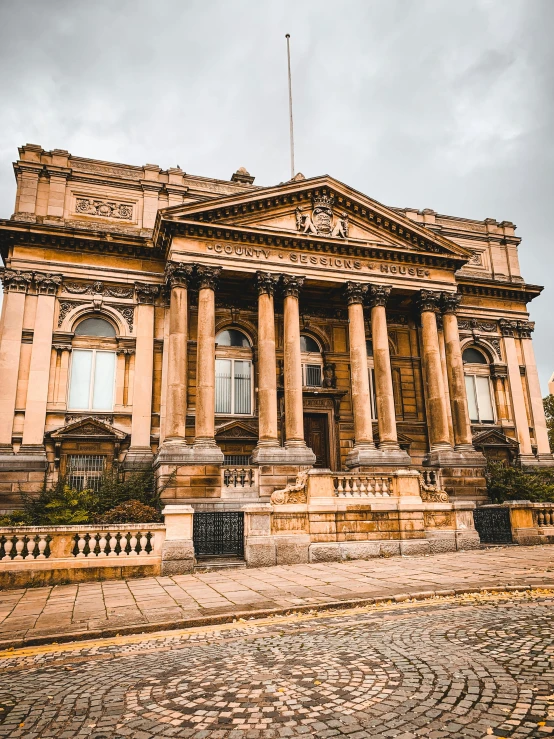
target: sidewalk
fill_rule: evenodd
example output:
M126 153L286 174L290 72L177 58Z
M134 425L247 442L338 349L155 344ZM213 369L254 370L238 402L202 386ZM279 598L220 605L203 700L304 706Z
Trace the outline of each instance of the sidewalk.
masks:
M311 564L252 569L233 569L202 574L109 581L4 591L0 591L0 648L91 638L225 622L237 617L265 616L270 614L347 602L354 604L374 599L416 594L423 598L438 592L508 586L554 587L554 545L531 547L506 547L422 557L399 557L340 563Z

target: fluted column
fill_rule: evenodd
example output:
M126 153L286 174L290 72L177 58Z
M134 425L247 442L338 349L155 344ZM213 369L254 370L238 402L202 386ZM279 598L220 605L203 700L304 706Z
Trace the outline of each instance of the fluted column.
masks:
M422 356L424 383L427 411L428 432L431 452L442 450L448 451L452 449L449 437L448 419L439 345L436 317L440 303L440 293L427 290L420 290L418 304L421 315Z
M258 292L258 396L259 438L256 450L253 455L254 462L259 458L261 449L275 448L279 447L278 434L276 359L275 338L274 293L279 277L267 272L259 272L255 275Z
M26 295L32 279L32 273L5 270L2 280L4 289L0 337L0 453L12 453L12 435L17 388L22 336L23 320Z
M520 365L515 342L515 338L517 331L517 322L504 319L500 319L499 326L502 333L508 371L509 383L514 419L519 447L519 457L522 462L532 463L535 459L532 453L532 449L529 428L530 423L528 418L520 369Z
M361 450L375 450L373 437L367 351L363 306L368 286L360 283L348 282L345 290L348 308L351 381L351 392L354 421L354 452Z
M45 458L44 439L51 358L54 315L57 289L62 282L62 275L35 273L34 278L37 290L37 301L26 403L25 415L22 444L19 452L38 455Z
M531 335L534 329L534 323L526 321L518 321L518 325L526 371L527 380L537 448L537 458L546 462L552 463L553 459L550 447L540 384L536 363Z
M210 461L217 462L223 462L223 454L216 444L215 439L215 291L217 282L222 269L203 265L197 265L196 270L199 290L198 301L197 366L196 379L196 420L194 450L196 455Z
M170 292L167 380L166 415L165 435L164 444L169 444L186 446L187 376L188 303L188 287L193 267L189 265L183 265L176 263L169 263L166 268L166 278Z
M288 275L282 275L282 281L284 300L284 380L285 402L285 448L302 448L307 447L304 438L303 415L302 377L301 360L299 312L299 293L304 281L303 277Z
M446 359L446 366L452 415L455 450L460 451L473 451L471 424L469 413L462 356L456 312L462 296L455 293L443 293L441 303Z

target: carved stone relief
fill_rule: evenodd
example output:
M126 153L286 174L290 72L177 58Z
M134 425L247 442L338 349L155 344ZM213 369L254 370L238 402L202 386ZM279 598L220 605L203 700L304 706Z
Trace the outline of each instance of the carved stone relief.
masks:
M124 287L108 285L100 281L96 281L92 283L64 283L64 291L73 294L100 294L109 297L113 297L121 299L133 298L134 287Z
M312 201L312 210L311 214L305 213L299 206L295 212L297 230L304 234L308 234L337 237L342 238L348 238L349 224L347 212L342 212L340 217L335 219L333 215L334 197L323 194L313 196Z
M112 218L120 220L133 220L133 204L110 200L106 200L82 197L77 197L76 200L75 212L79 214L83 214L106 218Z

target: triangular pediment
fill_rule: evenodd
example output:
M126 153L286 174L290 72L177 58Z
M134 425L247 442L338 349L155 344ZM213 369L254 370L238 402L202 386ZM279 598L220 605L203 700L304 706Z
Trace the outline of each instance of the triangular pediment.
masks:
M175 206L159 211L154 237L164 241L164 231L173 224L194 224L215 237L238 238L238 232L271 235L276 239L317 240L325 244L349 246L356 248L385 248L429 253L457 259L463 263L471 258L471 252L441 235L411 220L396 209L390 208L326 175L321 177L286 182L274 187L262 188L192 204Z
M51 439L56 440L67 438L101 438L120 441L127 438L127 434L105 422L93 417L84 417L84 418L74 421L51 432L48 435Z
M508 437L496 429L486 429L488 430L481 431L474 435L472 440L474 447L479 448L484 446L489 447L495 446L498 447L507 447L517 449L519 445L517 441Z
M258 431L254 426L242 421L232 421L216 428L215 433L216 438L218 441L227 440L243 440L258 441Z

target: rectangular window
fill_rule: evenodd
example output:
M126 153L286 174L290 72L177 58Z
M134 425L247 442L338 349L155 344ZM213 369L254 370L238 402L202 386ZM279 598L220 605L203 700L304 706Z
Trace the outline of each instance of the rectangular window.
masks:
M72 488L80 491L85 489L89 490L98 491L101 478L105 468L105 457L97 455L70 455L68 459L67 472L68 485Z
M494 414L491 396L490 378L486 376L472 375L465 375L466 390L470 420L477 423L494 423Z
M304 367L304 382L305 386L310 387L321 387L322 383L322 369L320 365L314 364L305 364Z
M252 411L252 362L247 360L223 359L217 358L216 365L215 412L219 414L238 415L250 415Z
M68 405L70 410L112 410L115 379L115 352L95 350L72 350L71 372Z

